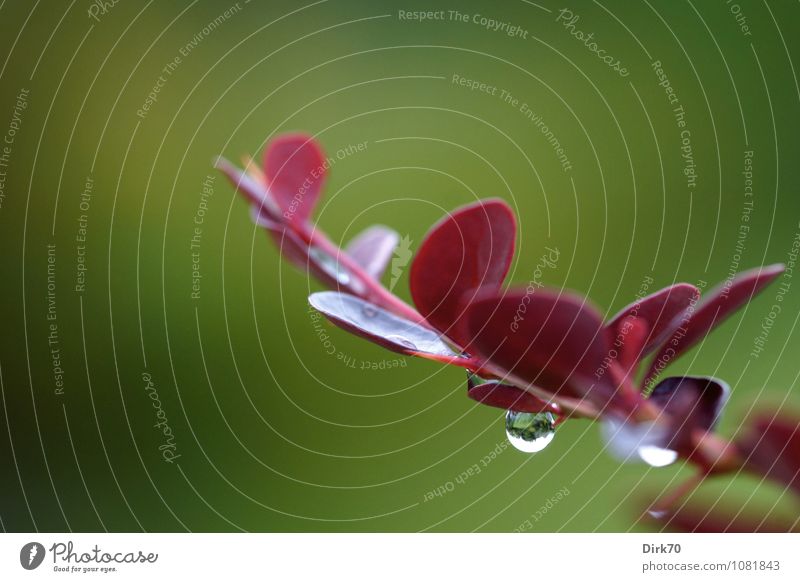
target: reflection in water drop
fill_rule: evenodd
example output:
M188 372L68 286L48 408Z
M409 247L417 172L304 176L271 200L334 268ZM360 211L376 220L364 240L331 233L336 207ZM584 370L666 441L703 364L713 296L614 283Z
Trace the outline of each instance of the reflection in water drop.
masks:
M315 261L317 265L341 285L348 285L351 281L351 277L347 271L336 259L316 248L310 248L309 253L310 257Z
M402 336L391 334L393 335L387 335L385 338L399 344L411 350L416 351L418 350L417 346L410 340Z
M554 437L555 431L555 419L553 414L549 412L537 413L516 412L509 410L506 415L505 423L508 440L518 450L529 453L536 453L547 447Z
M638 448L638 455L644 462L653 467L665 467L675 462L678 458L678 452L676 451L651 445L646 445Z

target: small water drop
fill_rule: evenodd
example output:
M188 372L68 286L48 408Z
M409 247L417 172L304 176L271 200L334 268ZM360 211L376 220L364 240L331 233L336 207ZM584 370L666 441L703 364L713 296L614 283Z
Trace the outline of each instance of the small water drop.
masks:
M334 258L320 250L312 247L309 251L309 255L314 259L318 266L324 270L329 275L342 285L349 285L351 282L351 277L345 268Z
M365 317L372 318L376 316L378 312L376 308L374 306L367 304L362 307L362 312Z
M677 460L679 455L678 452L673 450L651 445L646 445L638 448L638 455L645 463L653 467L664 467L673 463Z
M655 519L661 519L665 518L668 514L669 513L667 510L655 509L651 509L647 510L648 515Z
M510 443L521 452L536 453L547 447L554 438L555 430L555 417L551 412L537 413L516 412L508 410L505 421L507 437Z
M386 338L387 339L402 345L407 348L414 351L418 351L418 348L413 342L406 338L398 335L387 335Z

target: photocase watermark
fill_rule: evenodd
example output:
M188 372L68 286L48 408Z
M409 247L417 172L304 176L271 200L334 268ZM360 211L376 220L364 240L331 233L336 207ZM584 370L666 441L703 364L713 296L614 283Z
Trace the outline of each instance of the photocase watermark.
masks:
M22 547L20 553L20 565L26 570L33 570L40 566L45 557L45 549L43 545L37 542L29 542Z
M12 115L5 133L0 151L0 209L2 209L6 195L6 189L7 169L11 162L13 147L18 133L21 127L23 119L23 113L28 106L29 89L21 88L16 98L16 102L12 111Z
M463 471L453 479L446 482L425 493L422 501L426 502L442 497L454 491L457 486L463 485L473 477L478 475L485 469L505 451L510 444L506 439L496 444L492 450L481 458L479 462L475 463Z
M466 13L462 13L456 10L449 10L448 13L450 20L466 23L471 23L492 32L500 32L511 38L519 38L527 40L530 32L519 25L515 25L509 22L495 19L478 13L472 14Z
M506 90L501 90L500 99L505 103L516 109L539 130L553 150L557 157L562 167L563 171L567 172L572 169L572 165L560 141L546 123L541 115L537 113L527 102L522 101Z
M79 196L79 211L80 211L75 239L76 260L75 269L75 284L74 289L77 294L85 292L86 276L88 269L86 261L86 245L88 233L88 218L91 205L94 187L94 181L92 176L87 176L85 182L83 190Z
M52 571L62 573L78 574L99 573L112 573L120 571L120 565L151 564L156 563L159 557L159 553L136 550L105 550L96 544L88 549L78 548L70 541L53 543L48 550L40 542L30 542L23 545L20 551L19 558L21 567L26 570L35 570L43 564L49 552L52 559Z
M686 120L686 112L672 85L670 80L662 65L660 60L654 60L651 64L651 68L657 77L658 85L663 88L668 101L673 108L672 112L676 126L679 131L681 158L683 165L683 173L686 179L686 186L689 191L696 189L698 176L693 152L692 139L692 134Z
M473 24L492 32L504 34L509 37L527 40L529 36L529 30L507 21L500 20L478 13L466 13L454 10L413 11L405 10L398 10L398 20L403 21L421 22L430 21L446 21Z
M526 287L525 294L521 300L517 308L512 322L510 325L511 332L514 333L519 330L519 325L524 319L529 304L537 289L544 287L542 281L542 277L545 269L556 269L560 255L560 249L556 248L545 247L546 252L540 258L535 267L531 278Z
M50 358L51 369L54 385L54 394L60 396L64 394L65 378L65 373L62 365L61 346L59 334L58 315L56 296L56 243L48 243L47 248L46 303L47 307L46 311L47 331L47 342Z
M308 192L327 172L331 168L339 161L343 160L357 153L364 152L368 146L368 140L354 144L350 144L337 150L333 155L328 157L318 166L312 169L304 179L300 187L291 200L288 208L283 215L287 220L291 220L294 216Z
M617 333L612 344L609 348L608 352L595 372L595 378L599 380L607 371L610 366L619 357L619 351L622 347L631 328L631 320L636 317L641 306L641 300L648 295L650 287L654 283L654 279L647 274L644 278L638 289L634 300L634 304L629 315Z
M688 331L687 325L693 316L700 297L695 297L690 301L688 306L681 319L679 327L674 331L672 336L666 344L662 347L663 353L658 359L653 362L653 372L647 385L643 387L643 393L649 395L657 378L666 367L675 357L675 347L679 345ZM698 289L703 290L708 286L706 280L699 280L695 285Z
M534 512L518 526L514 529L514 533L520 533L534 529L534 524L541 519L559 503L570 494L570 490L566 486L558 490L554 495L553 495Z
M189 55L220 26L242 10L241 4L237 2L209 22L186 43L178 49L178 53L162 67L160 74L152 86L141 106L137 109L136 114L140 119L145 119L158 100L169 79L173 76Z
M144 384L144 391L152 401L152 405L156 413L157 422L153 426L159 431L163 438L162 444L159 445L158 449L164 461L171 464L181 456L177 451L177 447L174 434L164 410L151 374L147 372L143 372L141 377Z
M392 291L401 277L405 269L409 264L413 253L411 249L412 241L407 234L399 240L397 247L393 250L393 257L390 264L390 273L391 277L388 289Z
M723 284L722 296L727 296L730 292L734 279L739 271L739 267L746 245L750 230L749 224L754 205L753 176L753 156L754 154L752 150L744 150L744 156L743 169L742 173L744 182L743 189L743 204L734 252L729 267L728 274Z
M191 255L191 283L190 298L196 300L200 299L201 293L201 284L203 276L201 270L201 257L200 252L204 225L209 208L209 204L214 194L214 185L216 176L208 174L201 185L199 201L193 219L193 228L189 244L189 248Z
M564 172L572 171L572 165L562 144L555 134L545 122L542 116L535 111L528 103L516 97L508 90L483 81L465 77L458 73L454 73L451 78L451 84L468 89L472 92L483 93L497 98L504 104L512 107L525 117L535 128L539 130L553 150Z
M331 356L335 356L337 361L346 367L366 371L381 371L407 367L407 360L403 358L384 359L375 361L365 360L354 357L338 349L328 333L327 329L323 324L323 319L319 312L309 305L307 310L314 332L318 339L325 353Z
M800 254L800 224L798 224L798 229L795 233L791 244L786 256L786 267L784 272L778 282L778 287L768 314L763 318L760 332L753 338L753 347L750 353L750 357L757 359L763 351L775 322L775 321L783 309L783 303L787 294L790 292L794 269L797 264L798 257Z
M741 6L737 3L733 2L733 0L725 0L730 12L733 16L743 36L751 37L752 34L746 17L742 10Z
M606 50L600 47L594 37L594 32L587 33L575 27L581 17L568 8L562 8L558 13L555 19L560 24L577 40L582 42L587 49L594 54L613 71L617 73L622 77L629 77L629 72L619 59L607 53Z
M453 73L451 80L451 83L458 86L463 87L475 92L484 93L491 96L497 96L498 92L498 87L482 81L465 77L457 73Z
M87 13L88 17L100 23L101 18L108 14L121 0L93 0L90 4Z
M137 550L131 551L107 551L96 544L92 547L87 549L78 549L71 540L66 542L55 542L47 551L42 544L32 542L23 546L20 555L20 560L24 569L31 570L41 565L48 551L52 558L52 568L54 572L74 574L103 573L114 573L120 571L119 565L150 564L156 563L159 557L158 553ZM26 560L31 560L27 567Z

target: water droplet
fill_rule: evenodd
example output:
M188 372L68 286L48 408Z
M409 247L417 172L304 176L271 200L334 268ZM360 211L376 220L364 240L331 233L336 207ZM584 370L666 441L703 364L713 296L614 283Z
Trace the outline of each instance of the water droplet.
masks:
M537 413L516 412L508 410L505 421L507 437L510 443L518 450L529 453L536 453L547 447L554 437L555 431L555 419L553 414L549 412Z
M675 462L678 458L678 452L673 450L651 445L640 446L637 452L639 456L644 462L653 467L665 467Z
M417 346L413 342L406 338L398 335L387 335L386 338L387 339L397 343L411 350L416 351L418 350Z
M378 312L376 308L371 305L367 304L362 307L362 312L365 317L372 318L376 316Z
M342 285L349 285L351 281L351 277L344 267L340 265L336 259L316 248L310 248L309 253L310 257L315 261L320 268Z

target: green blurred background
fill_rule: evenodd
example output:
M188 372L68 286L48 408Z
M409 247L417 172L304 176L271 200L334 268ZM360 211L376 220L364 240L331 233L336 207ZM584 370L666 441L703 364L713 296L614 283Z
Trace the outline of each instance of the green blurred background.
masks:
M586 293L607 314L630 302L648 276L654 289L678 281L718 283L735 270L789 260L800 217L798 147L800 5L794 2L719 1L485 2L191 2L45 3L17 0L0 3L0 133L13 134L2 177L2 393L0 421L0 517L4 530L215 531L635 531L643 504L688 474L686 469L620 465L605 453L595 425L566 422L546 451L529 456L506 446L501 412L466 399L464 371L397 356L323 324L332 344L322 343L305 299L318 285L287 265L249 216L246 205L211 167L216 155L259 157L266 141L283 131L304 130L316 135L329 154L365 141L364 151L335 160L318 214L319 226L341 242L372 223L389 224L416 247L428 228L448 210L479 197L500 196L517 208L521 232L511 280L527 284L546 246L562 252L557 268L544 270L541 281ZM793 284L759 357L750 354L778 293L776 284L670 370L725 377L735 389L720 430L733 435L751 408L796 402L799 290ZM779 488L743 476L707 487L698 496L760 511L797 512ZM697 173L696 187L689 189L674 110L652 67L659 60L684 111ZM625 77L608 67L558 20L562 7L580 18L572 23L629 70ZM192 298L192 236L205 182L210 180L199 245L200 298ZM177 457L165 463L165 448L146 377L157 393ZM524 114L523 102L553 131L572 167L566 170L540 128ZM444 10L444 19L421 22L402 19L399 11ZM480 15L521 28L515 37L480 25ZM497 87L494 95L452 83L455 75ZM745 197L745 153L752 153L753 197ZM64 389L57 388L52 348L57 348ZM84 252L85 287L77 291L79 252ZM539 509L561 490L569 493L542 513ZM408 299L406 271L394 291ZM157 101L137 115L158 84ZM90 205L80 205L90 179ZM476 463L481 472L457 480ZM48 244L54 265L48 282Z

